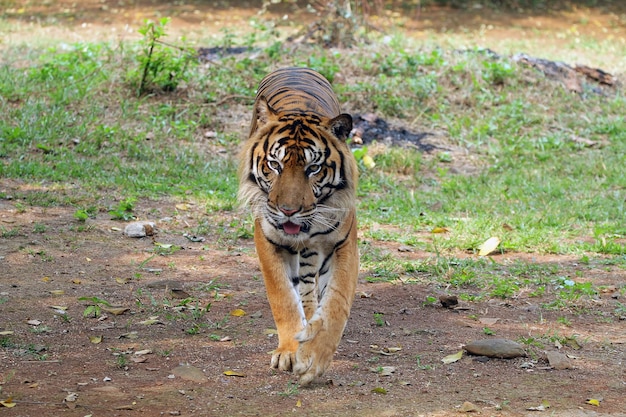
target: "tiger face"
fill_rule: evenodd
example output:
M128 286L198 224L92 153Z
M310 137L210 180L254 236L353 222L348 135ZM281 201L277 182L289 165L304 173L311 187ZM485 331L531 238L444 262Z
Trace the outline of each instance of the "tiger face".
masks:
M345 142L352 128L352 117L344 113L332 118L306 113L280 114L271 108L264 97L260 97L255 108L256 128L250 140L254 143L249 152L249 174L240 190L243 198L251 204L255 217L262 219L262 227L266 234L284 243L302 242L316 235L330 234L338 227L346 212L353 207L354 183L352 178L355 174L354 169L343 155L349 150Z

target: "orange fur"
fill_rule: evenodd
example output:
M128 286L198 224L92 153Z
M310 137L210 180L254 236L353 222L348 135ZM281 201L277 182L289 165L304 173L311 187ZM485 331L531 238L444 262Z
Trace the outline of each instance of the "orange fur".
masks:
M302 385L307 385L327 369L343 333L353 301L359 267L355 199L358 172L354 158L345 141L352 127L352 117L340 113L339 105L329 83L320 75L312 70L300 68L286 68L270 74L261 82L255 103L249 138L243 149L239 171L240 183L239 199L251 206L255 219L255 242L268 297L278 332L278 348L272 353L271 366L281 370L293 370Z

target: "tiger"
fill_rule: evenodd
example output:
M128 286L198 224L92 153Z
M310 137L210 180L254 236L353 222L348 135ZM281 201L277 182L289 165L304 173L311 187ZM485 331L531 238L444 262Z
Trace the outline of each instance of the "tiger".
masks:
M300 387L308 385L327 370L343 334L353 302L359 269L357 238L356 195L358 168L347 141L352 128L352 116L341 112L338 100L329 82L319 73L309 68L289 67L273 71L260 82L253 108L249 136L242 147L238 172L239 180L238 198L243 205L250 207L254 221L254 240L268 299L278 334L278 346L272 353L270 367L297 375Z

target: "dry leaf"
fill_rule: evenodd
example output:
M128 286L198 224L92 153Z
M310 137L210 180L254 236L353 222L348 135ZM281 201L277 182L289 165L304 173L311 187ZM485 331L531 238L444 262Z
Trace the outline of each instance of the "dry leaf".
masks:
M371 390L371 392L379 394L383 394L383 395L387 394L388 391L384 388L380 387L376 387Z
M185 211L189 210L189 205L185 203L175 204L176 209L177 209L181 211Z
M34 326L39 326L42 322L39 320L29 320L28 319L27 324Z
M56 295L64 295L65 293L65 291L63 290L53 290L49 291L51 293L49 294Z
M246 313L244 310L240 309L234 309L236 310L232 310L230 313L231 316L240 317L242 317L246 315Z
M125 307L107 307L103 306L101 310L105 311L114 315L121 315L125 313L125 312L129 310L129 308Z
M586 403L594 406L598 406L600 405L600 401L597 399L588 399L586 402Z
M98 344L102 342L103 337L101 336L89 336L90 342L93 344Z
M162 323L158 320L158 316L152 316L147 319L148 320L140 321L139 324L148 325L158 324Z
M72 283L77 285L82 283L83 282L79 279L74 279L71 281Z
M124 338L131 339L137 339L138 337L138 332L136 331L131 331L131 332L123 334L118 337L120 339Z
M53 305L52 306L48 306L51 308L55 310L58 310L65 311L69 308L65 306L61 306Z
M431 233L436 234L446 233L449 232L449 229L444 227L436 227L432 229Z
M232 338L228 336L226 336L222 338L218 341L223 342L227 342L232 340Z
M228 371L224 371L223 374L227 376L241 377L245 377L246 376L245 374L230 370L226 370Z
M497 323L500 319L498 318L480 318L479 321L482 324L489 325L493 325Z
M456 362L461 359L463 354L463 349L455 354L449 355L445 357L441 360L444 364L448 364Z
M147 356L132 356L131 359L132 362L137 363L142 363L147 361Z
M43 282L49 282L51 281L50 277L46 277L48 276L44 277L40 280Z
M12 331L0 331L0 336L11 335L15 333Z
M486 256L490 254L496 250L501 241L498 237L492 237L488 239L487 239L483 244L479 246L479 256Z
M125 284L129 281L127 280L129 279L123 278L116 277L115 280L118 284Z
M300 399L298 399L296 403L296 407L300 408L302 404Z
M138 355L145 355L153 353L151 349L145 349L143 350L137 351L133 354Z
M377 373L381 376L390 376L395 372L396 368L391 366L379 366L381 367L371 368L370 367L370 371Z
M278 334L276 329L273 329L269 328L264 330L264 334L269 335L271 335Z
M5 408L10 408L15 407L16 403L15 403L11 400L13 399L9 397L8 399L4 401L0 401L0 406L7 407Z

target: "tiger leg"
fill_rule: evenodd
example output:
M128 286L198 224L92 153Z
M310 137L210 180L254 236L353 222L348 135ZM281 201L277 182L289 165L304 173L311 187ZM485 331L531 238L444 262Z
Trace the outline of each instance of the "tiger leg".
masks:
M288 276L285 257L284 250L276 246L267 240L261 229L261 226L257 220L255 230L255 242L265 283L266 291L278 333L278 347L272 352L271 367L286 371L291 371L295 362L295 357L298 345L295 335L302 330L304 322L304 314L300 302L298 293Z
M337 249L334 256L336 257L331 276L326 286L318 309L302 331L296 335L296 339L300 342L293 371L299 378L300 385L305 386L311 383L313 379L322 375L330 364L342 336L349 315L355 292L358 275L358 251L356 241L356 227L354 221L348 241L345 245Z

